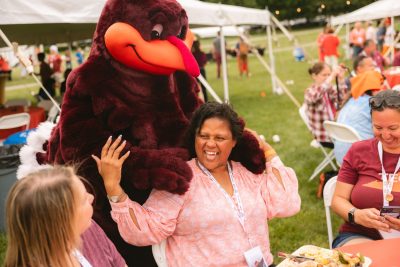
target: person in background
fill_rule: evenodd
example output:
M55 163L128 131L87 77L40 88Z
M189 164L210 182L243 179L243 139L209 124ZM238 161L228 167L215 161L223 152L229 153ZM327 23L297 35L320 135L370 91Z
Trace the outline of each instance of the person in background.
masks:
M388 66L390 64L389 59L383 57L379 51L377 51L377 47L375 42L370 39L368 39L364 42L363 49L359 55L359 56L363 56L370 57L374 61L374 65L382 71L384 70L384 66Z
M250 46L246 43L242 37L240 37L238 43L237 43L235 48L236 52L238 65L240 77L244 76L242 75L244 74L248 77L249 77L248 60L248 56L250 48Z
M373 24L371 21L369 21L365 23L366 33L365 31L366 40L370 40L374 41L375 45L377 42L377 29Z
M52 77L53 73L53 71L50 66L45 60L45 53L42 52L37 54L38 61L40 62L39 71L40 72L36 75L40 75L43 86L48 90L51 95L55 95L55 81ZM38 98L39 96L39 100L50 99L41 87L37 96Z
M61 82L60 91L61 95L63 96L66 90L66 87L67 79L72 70L72 69L69 68L65 70L64 75L64 79L62 83Z
M334 69L338 66L338 58L339 56L338 49L340 42L339 38L334 34L334 30L329 27L326 29L326 33L321 43L321 44L320 48L323 54L324 60L324 62Z
M62 80L62 66L61 68L62 62L62 58L60 54L58 52L58 47L55 45L51 45L50 48L50 54L48 58L49 64L53 71L53 77L55 80L58 86L61 84Z
M52 167L34 172L19 180L12 187L7 198L6 211L7 238L8 242L4 263L4 267L34 267L38 266L69 267L88 266L99 267L121 267L127 266L115 247L102 230L91 218L93 213L92 203L94 197L86 191L84 185L71 167Z
M396 67L400 66L400 51L397 51L395 54L395 55L392 66L398 66Z
M382 235L386 235L391 230L399 230L399 222L380 215L380 209L384 206L400 206L400 182L398 178L399 173L400 145L400 92L392 90L384 90L369 99L374 138L354 143L346 154L339 172L336 188L332 202L332 209L345 220L344 224L340 227L339 234L333 242L333 247L337 247L382 239Z
M383 18L379 23L376 35L377 43L377 48L379 52L381 52L383 51L384 39L386 31L385 21Z
M273 258L270 249L268 233L268 220L277 217L286 217L297 213L300 208L300 199L296 175L292 169L284 166L274 149L264 141L254 132L244 132L244 124L227 103L207 102L194 112L187 134L187 147L192 158L188 163L193 173L189 191L182 195L173 194L163 191L154 190L143 206L130 200L120 185L122 163L129 156L129 152L121 154L125 145L120 136L114 141L110 138L102 149L100 158L93 156L104 181L105 188L109 197L112 209L111 214L113 219L118 225L119 232L126 242L141 246L157 244L166 239L166 257L168 266L255 266L255 261L262 262L267 266L272 264ZM266 159L266 171L258 175L252 173L239 163L229 160L230 154L240 142L242 134L254 134L264 152ZM250 252L251 248L254 253L254 261L245 255Z
M82 49L79 47L78 47L76 52L75 54L78 65L79 65L83 64L84 60L84 55Z
M320 32L317 38L317 42L319 57L319 62L324 62L324 56L323 52L321 48L323 40L327 32L327 30L329 27L328 25L323 28L322 32Z
M369 70L352 78L351 83L351 95L340 110L337 118L337 122L351 127L358 133L362 140L371 139L373 135L371 117L369 103L369 99L380 91L383 81L383 76L378 72L373 70ZM341 166L343 158L351 146L351 143L346 143L334 140L334 152L336 160Z
M11 75L12 69L10 67L8 62L6 58L1 55L0 56L0 73L6 73L8 76L8 80L11 81L12 79Z
M367 56L361 55L357 57L356 57L353 63L353 70L350 74L350 76L346 78L345 82L348 89L349 90L351 90L351 78L355 77L360 74L366 71L371 70L375 70L376 67L374 62L372 58Z
M64 58L65 64L65 68L68 69L72 69L72 62L71 53L69 49L68 48L65 52Z
M362 26L361 22L356 22L353 29L350 33L349 40L350 38L350 44L352 45L353 49L353 53L352 55L353 59L357 57L358 55L362 50L363 45L366 39L364 27L363 29Z
M385 31L384 42L382 50L382 53L384 56L393 44L394 39L396 34L391 22L391 18L386 18L384 22L385 24L386 29Z
M197 62L198 63L201 75L206 79L206 73L205 66L207 62L207 57L206 55L201 49L200 41L199 40L195 40L193 43L192 48L192 53ZM207 102L208 100L207 90L206 89L204 85L200 83L202 91L204 102Z
M213 55L215 62L216 60L217 72L217 78L220 78L221 74L221 42L220 31L218 31L217 34L216 38L213 41Z
M316 140L324 147L333 148L333 143L329 138L323 125L324 120L328 120L332 121L334 120L339 99L343 99L344 94L347 87L344 82L344 68L338 67L331 72L331 69L326 63L318 62L309 69L309 73L314 81L312 85L305 90L304 102L307 107L307 115L312 132ZM336 78L337 76L339 84L339 89L335 88L332 83ZM337 95L339 90L339 96Z

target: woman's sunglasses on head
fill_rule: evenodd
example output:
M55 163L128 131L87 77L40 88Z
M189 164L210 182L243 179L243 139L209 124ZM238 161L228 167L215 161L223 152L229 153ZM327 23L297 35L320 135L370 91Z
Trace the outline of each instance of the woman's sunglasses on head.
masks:
M400 95L393 95L391 96L374 96L369 99L369 104L372 109L377 109L381 108L385 103L387 105L385 106L391 107L400 108Z

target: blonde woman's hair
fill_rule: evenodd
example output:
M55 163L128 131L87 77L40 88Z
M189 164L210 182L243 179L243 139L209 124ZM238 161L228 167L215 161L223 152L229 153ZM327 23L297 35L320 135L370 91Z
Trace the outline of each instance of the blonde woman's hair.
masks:
M6 206L8 244L5 261L5 267L58 267L73 266L73 261L71 257L71 253L78 245L80 240L74 225L76 219L75 217L76 195L74 187L76 177L74 169L70 167L55 167L35 172L16 182L9 193Z

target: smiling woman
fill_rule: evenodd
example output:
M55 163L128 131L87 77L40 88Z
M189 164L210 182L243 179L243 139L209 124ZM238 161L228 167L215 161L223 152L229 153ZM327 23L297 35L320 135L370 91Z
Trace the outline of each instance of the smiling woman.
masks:
M122 236L126 242L140 246L157 244L166 238L166 254L168 266L257 266L256 262L272 265L273 259L270 251L267 220L276 217L286 217L297 213L300 208L300 198L298 194L298 185L296 176L292 169L285 167L273 149L252 131L244 131L244 124L229 105L212 102L208 102L194 112L187 134L188 148L194 158L188 162L193 174L189 190L183 195L172 194L165 191L153 190L149 198L143 206L129 199L120 186L122 164L129 155L129 152L120 157L125 144L120 136L114 143L110 138L102 149L101 158L93 156L96 161L111 203L111 214ZM240 164L230 159L232 150L239 145L244 134L253 134L257 139L266 156L266 171L259 175L252 173Z
M400 93L392 90L385 90L370 98L370 104L374 138L355 143L350 149L346 155L339 173L336 189L332 204L332 208L346 221L340 229L339 234L333 242L333 247L364 242L381 239L389 230L400 230L400 220L382 215L380 209L386 206L400 206L400 181L399 177L400 161Z

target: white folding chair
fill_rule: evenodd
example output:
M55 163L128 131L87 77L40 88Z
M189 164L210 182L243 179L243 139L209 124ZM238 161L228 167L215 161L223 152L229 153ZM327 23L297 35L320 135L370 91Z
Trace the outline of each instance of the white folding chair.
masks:
M162 240L159 244L152 245L152 250L153 256L158 266L159 267L168 267L167 260L165 252L166 244L166 240Z
M330 211L331 204L337 181L337 176L335 176L328 180L324 187L323 194L324 203L326 216L326 220L328 236L329 244L330 249L332 249L333 236L332 229L332 224L331 220Z
M31 101L28 99L10 99L4 103L4 107L9 108L7 107L16 106L20 106L29 107L31 105Z
M358 133L350 126L336 122L330 121L324 121L323 125L329 136L331 138L338 141L349 143L354 143L354 142L362 140Z
M330 121L324 121L323 125L328 135L331 139L347 143L353 143L362 140L357 131L350 126L336 122ZM339 167L340 165L339 163L336 159L336 161Z
M312 175L310 176L309 181L313 180L320 172L322 172L325 167L329 164L332 166L333 170L337 171L337 168L334 163L333 161L335 157L334 155L334 151L333 150L328 153L324 148L323 146L318 143L319 144L318 148L319 147L324 155L325 156L323 160L315 169ZM310 131L311 133L311 127L310 127L308 118L306 114L306 112L307 106L304 104L300 107L299 112L300 116L307 127Z
M30 115L27 113L16 113L18 114L7 115L0 117L0 130L9 129L25 126L25 130L29 129L30 119Z

